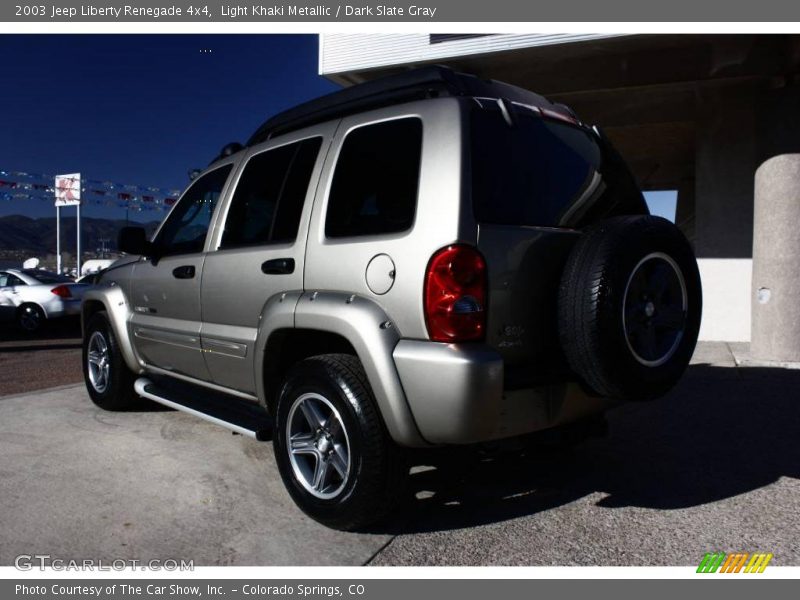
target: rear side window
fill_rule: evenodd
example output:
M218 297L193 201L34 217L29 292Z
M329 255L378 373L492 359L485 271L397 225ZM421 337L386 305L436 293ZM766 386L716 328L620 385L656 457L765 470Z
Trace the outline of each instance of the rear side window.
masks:
M263 152L252 157L245 167L233 196L226 221L220 249L277 243L290 243L296 239L301 215L309 183L321 144L321 138L312 138Z
M546 226L566 225L576 205L588 200L597 184L602 152L589 134L576 126L531 115L518 114L515 125L509 127L498 110L490 109L472 110L471 121L471 137L472 195L474 212L478 222L505 225Z
M411 228L416 210L422 140L422 121L418 118L404 118L361 127L350 132L344 140L334 174L328 204L325 231L327 237L334 238L388 234L402 232Z

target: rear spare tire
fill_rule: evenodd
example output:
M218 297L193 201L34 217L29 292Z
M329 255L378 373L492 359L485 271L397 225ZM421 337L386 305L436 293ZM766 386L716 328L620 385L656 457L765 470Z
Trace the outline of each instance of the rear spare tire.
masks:
M587 229L570 254L562 276L559 292L559 337L571 369L597 394L625 400L646 400L662 395L675 385L688 365L696 344L702 309L701 283L695 257L687 240L675 225L663 218L651 216L624 216L609 219Z

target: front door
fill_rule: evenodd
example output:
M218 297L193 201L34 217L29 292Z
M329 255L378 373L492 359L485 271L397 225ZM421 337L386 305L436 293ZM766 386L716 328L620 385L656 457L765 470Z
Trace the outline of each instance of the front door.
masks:
M333 132L334 124L318 126L313 134L305 133L281 143L270 142L254 147L246 158L224 219L220 218L216 239L206 257L201 294L203 310L202 345L212 380L217 384L249 394L255 394L255 347L262 311L268 300L278 293L303 290L305 245L312 204L324 154L321 150Z
M133 342L138 356L149 365L202 380L208 380L209 376L200 344L200 326L201 320L200 289L206 239L216 206L232 168L230 163L207 173L194 181L175 206L154 239L154 257L143 258L135 265L132 282L133 315L130 324Z

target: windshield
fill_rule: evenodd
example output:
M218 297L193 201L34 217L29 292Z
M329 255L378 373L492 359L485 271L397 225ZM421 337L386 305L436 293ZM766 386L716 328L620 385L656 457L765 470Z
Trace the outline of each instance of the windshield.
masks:
M535 114L515 113L515 123L510 127L496 107L471 110L471 136L472 196L475 216L479 223L524 226L564 226L574 222L585 205L604 189L600 175L602 152L592 135L578 126L544 118Z

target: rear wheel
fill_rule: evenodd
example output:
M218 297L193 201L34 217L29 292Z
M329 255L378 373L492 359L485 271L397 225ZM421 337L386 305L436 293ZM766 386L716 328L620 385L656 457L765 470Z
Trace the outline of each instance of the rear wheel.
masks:
M664 219L651 216L626 216L606 220L586 231L571 253L563 274L559 292L559 333L562 346L571 368L592 390L601 395L628 400L643 400L660 396L674 386L686 368L696 345L702 309L701 285L696 261L689 243L675 225Z
M111 411L119 411L131 409L139 405L141 401L134 391L135 374L129 369L124 361L111 325L105 312L101 311L91 317L84 332L83 349L83 368L86 387L90 397L98 407Z
M17 309L16 318L18 326L24 331L30 333L34 333L40 330L43 326L46 320L46 316L42 308L35 304L27 303L22 305Z
M355 356L340 354L326 354L306 359L295 365L285 380L277 404L275 430L273 440L276 459L282 478L292 498L305 513L329 527L346 530L361 529L379 520L390 512L402 497L402 491L408 470L400 451L389 438L375 405L371 390L359 360Z

